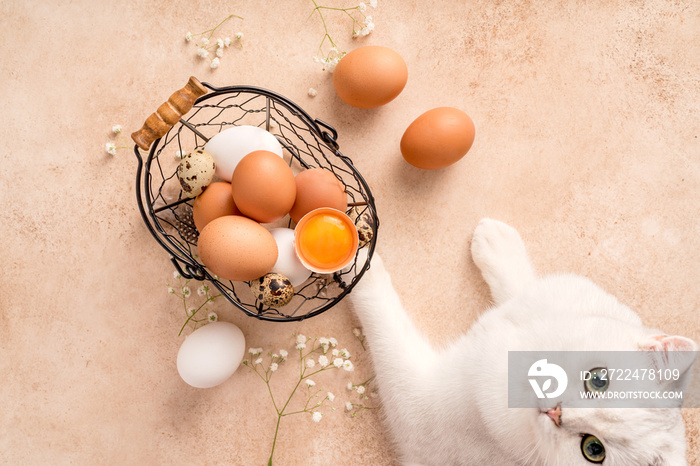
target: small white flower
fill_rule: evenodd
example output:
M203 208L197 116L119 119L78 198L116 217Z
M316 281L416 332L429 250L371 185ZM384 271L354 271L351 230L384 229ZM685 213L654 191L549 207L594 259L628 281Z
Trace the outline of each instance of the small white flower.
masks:
M328 358L324 355L321 355L318 361L320 366L323 367L327 367L329 363L329 362Z
M235 38L240 41L242 40L244 36L242 32L238 32L236 33L235 34Z
M329 337L329 341L332 347L336 347L338 344L337 340L335 338L331 337L330 339Z
M362 12L366 11L367 7L367 5L366 4L361 2L358 6L358 10Z
M356 388L357 393L361 395L361 394L365 393L365 387L362 385L358 386Z
M208 57L209 53L209 51L202 47L200 47L197 51L197 55L202 58L204 58Z
M364 24L367 25L371 24L372 22L372 16L366 16L364 20Z
M185 298L189 297L191 295L191 291L189 287L187 286L186 286L182 288L182 293Z
M258 355L262 353L262 348L249 348L249 350L248 350L251 355Z
M343 366L344 370L349 372L354 371L354 367L353 363L349 360L347 360L343 362Z
M173 276L176 280L177 279L181 278L181 274L176 270L177 271L173 271Z
M224 49L222 48L217 48L216 52L216 56L219 58L223 57L224 51Z
M309 88L308 92L307 92L310 97L314 97L318 94L317 90L313 88Z
M107 144L106 142L105 148L106 152L111 155L116 155L116 146L114 143L110 142L108 142Z
M312 387L316 385L314 381L310 379L307 379L305 383L306 383L307 387L311 388Z
M306 348L306 345L302 343L303 344L298 344L296 345L296 349L300 351Z
M200 296L205 296L208 290L208 287L205 285L203 285L199 287L198 286L197 293Z
M257 358L254 362L255 365L258 365L262 363L263 359L261 358Z
M286 360L287 356L288 356L288 352L286 350L282 349L280 351L280 355L282 360Z
M220 61L218 57L215 57L211 62L210 67L213 69L218 68Z
M345 404L345 408L347 411L351 411L353 408L353 404L349 401L348 400Z
M207 320L210 322L216 322L218 319L218 315L214 312L210 312L207 317Z
M348 382L347 387L348 390L353 390L354 388L354 384L353 386L352 382Z
M114 125L112 128L112 130L114 134L117 134L121 133L122 129L123 128L119 125Z
M217 43L217 47L222 48L225 46L224 43L223 39L219 38L216 42Z
M362 335L361 330L360 328L355 328L354 330L353 328L353 333L356 337L360 337Z
M208 45L210 41L209 40L208 38L202 38L201 40L201 44L206 45Z
M194 307L192 307L188 309L188 313L191 315L195 315L197 311L198 310Z
M328 400L332 402L334 401L335 397L335 395L333 393L329 392L328 391L327 396Z
M229 47L232 41L229 37L226 37L224 40L224 45L225 47Z
M317 56L314 56L313 59L315 63L321 63L321 59Z
M340 352L338 349L333 349L331 354L335 357L339 356Z
M315 365L315 361L312 359L307 359L306 364L307 367L309 368L313 368Z
M305 344L307 340L306 336L305 336L302 334L298 334L296 337L296 343L299 344Z
M339 368L343 366L343 362L342 358L335 358L333 361L333 365L337 368Z
M188 42L190 42L192 40L193 36L194 35L190 32L187 32L185 36L185 40Z
M270 371L273 372L277 370L278 368L278 364L276 363L272 363L269 368Z
M273 358L271 359L275 359L279 358L279 355L275 353L273 353L271 357Z
M174 294L175 292L174 288L170 287L168 287L168 293L170 294Z
M344 358L348 360L351 356L350 352L346 349L345 348L341 350L340 351L339 355Z
M317 423L322 419L323 415L321 412L320 412L317 411L312 414L312 420Z
M370 0L369 3L372 8L376 8L377 6L377 0Z

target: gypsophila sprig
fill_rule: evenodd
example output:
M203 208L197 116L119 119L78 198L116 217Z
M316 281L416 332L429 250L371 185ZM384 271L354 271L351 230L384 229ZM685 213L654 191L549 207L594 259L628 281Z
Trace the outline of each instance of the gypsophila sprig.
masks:
M178 334L179 337L187 325L190 324L194 330L207 323L218 321L218 315L214 312L208 312L208 305L221 296L221 294L211 294L209 286L203 284L197 288L197 294L203 301L197 305L191 306L187 299L194 296L189 285L191 279L186 279L177 271L173 271L173 278L178 281L178 286L174 286L169 283L166 284L168 292L181 300L185 313L187 317ZM206 317L198 318L198 313L202 310L207 311Z
M116 155L118 150L127 149L133 148L125 141L122 133L122 129L121 125L113 125L111 129L111 136L117 138L116 141L108 141L105 145L105 149L106 153L112 156Z
M313 339L301 334L294 334L294 346L299 356L298 373L298 379L285 402L278 401L273 394L270 383L273 374L278 372L287 360L289 353L284 349L280 349L277 353L267 352L267 359L261 356L265 351L261 348L252 348L248 350L249 357L241 363L253 371L266 385L277 417L277 421L271 448L268 465L272 465L276 443L282 418L288 416L296 414L305 414L310 415L313 422L320 423L324 416L324 411L335 411L334 407L330 405L337 397L332 393L321 389L311 377L318 380L321 373L342 368L352 367L352 362L339 356L337 365L328 364L328 359L324 354L331 345L337 345L335 338L321 338ZM303 407L292 410L290 403L295 396L302 397ZM342 353L350 357L350 353L342 349Z
M243 20L243 18L237 15L231 14L213 28L196 34L188 32L184 35L187 42L194 42L197 56L203 59L208 59L210 68L215 69L219 67L221 58L224 56L224 50L229 47L233 42L231 38L227 36L224 38L213 38L215 32L227 22L233 18ZM236 32L235 37L238 45L242 48L243 40L243 32Z
M332 7L318 4L317 0L312 0L314 7L310 17L318 14L324 29L324 35L319 45L314 61L322 65L323 70L332 72L338 63L347 52L341 51L329 32L327 24L324 15L324 11L329 12L335 12L343 15L351 19L352 33L353 38L365 37L371 33L375 27L372 16L366 14L367 10L367 3L361 2L353 7L343 8ZM376 8L377 4L377 0L371 0L368 5L372 8Z
M374 380L374 375L370 378L362 383L356 385L351 382L348 382L347 389L353 392L358 396L358 400L354 402L348 401L346 403L346 410L350 415L352 417L357 417L359 413L365 410L370 410L377 409L377 406L366 404L370 397L376 396L376 392L372 390L370 386Z

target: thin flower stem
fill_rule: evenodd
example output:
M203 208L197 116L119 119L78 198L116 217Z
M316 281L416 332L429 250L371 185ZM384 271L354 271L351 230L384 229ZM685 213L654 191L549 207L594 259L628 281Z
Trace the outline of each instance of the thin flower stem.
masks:
M279 416L280 416L280 412L278 408L271 390L269 379L267 379L266 382L267 387L274 407L278 415Z
M224 20L223 20L217 25L213 28L194 35L203 35L207 33L208 32L210 32L209 37L208 35L207 39L210 39L216 30L227 21L233 17L239 18L239 19L243 20L244 18L234 14L227 16Z
M276 425L276 427L271 450L269 459L268 466L272 466L272 459L273 457L276 444L276 441L279 430L280 423L282 416L281 414L278 414L278 419Z
M182 326L179 333L178 334L180 337L184 329L187 325L202 308L203 307L209 302L213 301L214 299L219 297L223 294L213 295L210 299L208 299L197 308L195 312L190 315ZM187 312L187 308L186 299L183 295L183 304L185 308L186 313Z
M335 368L335 366L334 365L330 365L304 376L302 376L302 380L310 377L323 371L329 370Z

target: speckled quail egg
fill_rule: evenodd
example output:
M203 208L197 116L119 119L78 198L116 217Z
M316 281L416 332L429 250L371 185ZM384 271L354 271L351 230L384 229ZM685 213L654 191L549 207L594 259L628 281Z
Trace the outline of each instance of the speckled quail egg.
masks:
M267 306L274 307L280 307L289 303L294 295L294 289L289 279L283 275L276 273L269 273L261 277L250 282L250 289L257 300Z
M182 189L186 196L193 198L199 195L212 181L214 177L216 169L216 165L213 157L207 152L198 148L183 157L177 169L177 175Z
M370 213L370 210L368 206L355 206L348 212L348 216L352 219L355 224L358 234L360 248L364 247L371 242L374 233L373 229L374 221Z

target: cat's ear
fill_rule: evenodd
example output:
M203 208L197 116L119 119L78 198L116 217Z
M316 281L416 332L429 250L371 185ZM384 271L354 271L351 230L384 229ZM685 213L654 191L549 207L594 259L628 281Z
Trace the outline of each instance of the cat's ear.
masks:
M682 373L688 370L693 363L697 355L698 345L691 339L684 337L675 335L671 336L662 334L663 335L646 335L639 343L639 350L651 352L654 365L658 369L677 369Z

